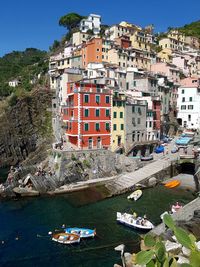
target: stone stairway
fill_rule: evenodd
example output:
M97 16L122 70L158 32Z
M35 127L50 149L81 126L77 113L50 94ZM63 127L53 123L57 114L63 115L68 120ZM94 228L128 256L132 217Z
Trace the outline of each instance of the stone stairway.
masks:
M157 173L164 169L165 169L171 165L171 162L178 159L178 155L173 155L171 154L168 158L158 159L157 161L150 163L142 168L133 172L122 175L120 177L106 183L105 185L106 187L113 195L121 193L126 191L132 187L136 184L141 182L153 176Z

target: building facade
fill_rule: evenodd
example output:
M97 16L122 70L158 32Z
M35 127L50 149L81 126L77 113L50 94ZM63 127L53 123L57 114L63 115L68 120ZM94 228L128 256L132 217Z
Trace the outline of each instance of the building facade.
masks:
M63 122L65 126L66 130L66 137L68 141L79 149L109 148L111 144L111 116L112 94L111 90L105 88L105 86L100 84L95 84L89 81L83 81L72 83L67 83L67 96L66 107L62 111Z

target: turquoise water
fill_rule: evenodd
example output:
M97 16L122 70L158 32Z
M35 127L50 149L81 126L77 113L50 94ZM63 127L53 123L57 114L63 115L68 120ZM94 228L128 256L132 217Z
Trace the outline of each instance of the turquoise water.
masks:
M122 225L116 223L116 211L131 212L135 211L140 215L146 214L151 221L156 224L160 222L159 216L164 211L169 209L169 205L174 203L178 200L185 204L194 198L190 192L182 191L178 189L167 189L160 186L153 189L147 189L143 191L143 195L138 202L131 202L126 199L127 195L120 196L104 200L94 203L89 203L92 197L93 201L98 194L93 190L87 190L81 193L55 197L45 197L7 201L0 202L0 210L1 218L0 223L0 267L19 267L46 266L51 267L55 266L64 267L77 267L81 266L88 267L111 267L116 263L120 263L120 253L113 250L115 247L123 242L126 246L126 250L130 252L137 248L139 238L137 232ZM57 229L64 223L69 226L96 228L97 234L97 238L83 241L78 245L67 246L51 241L47 233L52 230ZM19 240L14 239L18 236ZM1 243L4 239L4 244Z

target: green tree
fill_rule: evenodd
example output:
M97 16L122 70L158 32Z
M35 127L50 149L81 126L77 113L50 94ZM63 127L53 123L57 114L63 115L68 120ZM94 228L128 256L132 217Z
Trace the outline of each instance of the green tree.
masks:
M84 17L85 19L85 17L80 15L76 13L71 13L67 14L61 17L59 21L59 25L62 26L66 27L67 28L70 33L72 29L77 27L77 26Z

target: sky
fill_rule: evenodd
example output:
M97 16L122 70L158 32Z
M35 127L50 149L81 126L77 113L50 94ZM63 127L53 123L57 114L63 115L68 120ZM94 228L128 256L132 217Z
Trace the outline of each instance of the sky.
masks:
M84 15L88 15L92 13L98 14L102 16L102 23L110 25L118 23L121 21L127 21L144 27L150 24L154 24L156 32L166 31L169 26L178 27L200 19L200 0L144 0L69 0L1 0L0 7L0 57L9 52L20 50L20 51L30 47L38 48L47 51L55 39L60 40L62 36L66 33L66 29L58 25L59 18L67 13L74 12Z

